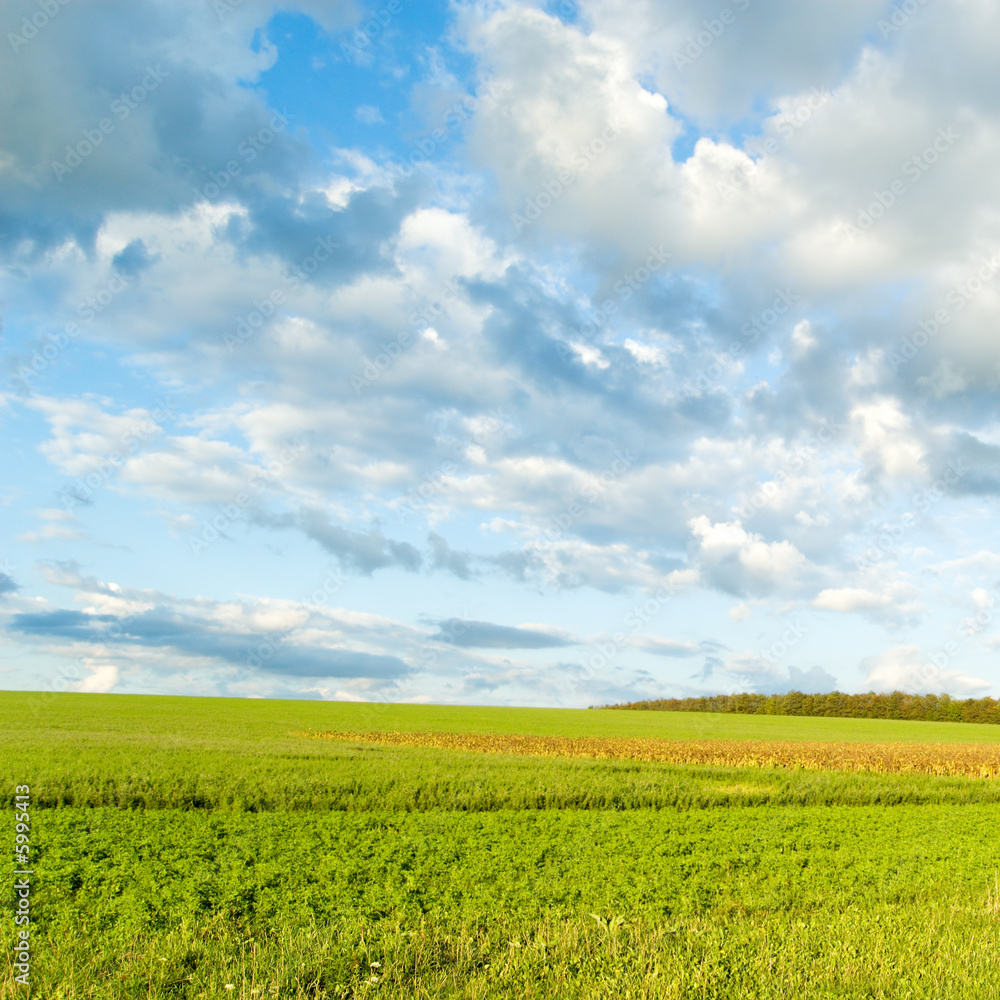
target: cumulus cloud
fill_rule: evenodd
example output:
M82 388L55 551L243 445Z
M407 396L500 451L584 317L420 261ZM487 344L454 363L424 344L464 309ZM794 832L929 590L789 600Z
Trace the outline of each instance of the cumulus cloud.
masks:
M670 621L658 639L626 646L636 671L666 685L675 660L703 656L702 683L793 687L790 671L732 672L755 617L811 605L860 643L882 628L899 644L917 623L959 605L996 576L989 499L1000 491L1000 433L995 414L1000 306L995 148L1000 121L996 11L990 4L923 5L899 28L884 29L885 4L853 0L820 11L791 3L732 5L728 24L695 3L588 0L572 19L517 0L454 6L431 59L402 31L346 57L339 45L362 12L350 2L244 0L222 16L209 3L97 0L66 7L0 67L0 240L9 392L0 397L19 444L0 504L11 507L11 559L44 549L67 565L126 537L151 585L130 601L77 575L78 620L34 597L35 582L0 583L22 640L80 645L103 618L135 617L126 647L159 661L154 635L188 662L213 674L259 632L229 601L203 606L184 594L252 589L295 604L291 580L271 559L335 560L375 608L401 605L381 626L327 621L282 643L290 678L332 668L344 683L315 683L312 696L352 696L411 680L414 651L431 641L443 698L551 690L536 652L606 627L664 588L693 602L691 632ZM448 622L456 586L491 596L489 617L520 620L516 594L530 594L558 626L483 626L482 645L436 642L411 622ZM325 80L324 58L360 85L379 79L379 103L314 103L275 80ZM135 664L93 657L93 689L131 685ZM321 26L308 53L271 18L294 11ZM1 16L12 32L38 5L17 0ZM837 667L834 652L799 680L821 686ZM184 557L163 560L161 531L180 539ZM227 545L188 548L216 532ZM526 649L517 662L489 650Z
M888 692L898 690L911 693L948 693L967 697L982 696L993 686L990 681L970 675L962 670L948 669L950 657L943 657L943 666L934 661L919 647L913 644L906 644L887 649L862 660L861 669L865 675L861 689Z
M120 678L119 670L117 666L111 664L96 666L87 677L74 686L77 691L85 693L109 693L114 690Z
M6 122L2 152L10 167L0 175L5 210L4 229L15 238L5 249L15 248L21 239L52 247L68 236L91 244L103 213L126 210L158 210L190 201L191 190L239 155L240 144L266 127L274 114L252 89L239 85L272 66L278 52L272 44L250 45L254 33L263 29L277 5L253 0L231 10L223 20L211 5L147 0L138 4L101 0L85 8L65 7L5 62L0 73L0 112ZM234 180L234 186L251 188L263 170L288 180L296 173L292 152L305 146L286 133ZM358 12L352 3L295 3L329 26L347 25ZM5 33L18 34L24 17L36 14L35 4L17 0L4 8Z
M897 624L918 622L927 610L919 588L906 579L893 579L886 572L873 574L868 586L852 586L837 588L827 588L819 592L812 603L814 608L846 614L858 613L872 620Z
M850 612L862 609L866 610L883 608L889 604L891 599L888 594L875 592L861 588L829 588L820 592L813 604L818 608L844 612Z
M764 594L794 587L798 577L806 567L806 558L791 543L785 540L768 543L758 534L747 532L739 522L712 523L706 515L699 515L689 523L696 542L696 555L703 578L712 586L736 596Z

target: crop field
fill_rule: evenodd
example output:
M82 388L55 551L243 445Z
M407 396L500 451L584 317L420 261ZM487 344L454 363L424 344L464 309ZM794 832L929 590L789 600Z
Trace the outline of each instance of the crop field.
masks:
M600 759L631 760L679 764L704 764L728 767L756 767L883 772L913 772L940 775L963 775L995 778L1000 772L1000 745L974 744L949 744L839 743L731 740L698 741L615 738L585 738L402 732L374 732L369 734L319 732L301 734L305 737L400 746L418 746L486 753Z
M14 858L14 786L30 787L31 995L43 998L518 998L905 998L970 1000L1000 997L1000 849L1000 779L969 769L939 775L895 766L860 771L815 760L816 747L834 744L847 756L996 761L997 727L939 723L581 711L543 711L81 695L38 696L0 693L0 768L6 779L5 843ZM761 757L682 762L625 750L720 741L730 747L752 740L810 766ZM3 968L2 996L24 995L8 965ZM0 936L10 956L15 928L6 918Z

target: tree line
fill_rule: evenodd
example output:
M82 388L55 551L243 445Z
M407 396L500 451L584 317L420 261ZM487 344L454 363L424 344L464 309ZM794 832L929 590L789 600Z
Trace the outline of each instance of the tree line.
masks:
M600 706L607 709L645 711L668 711L878 719L885 719L1000 724L1000 701L987 697L976 699L953 699L948 694L936 695L932 694L918 695L895 691L890 694L880 693L845 694L840 692L813 694L792 691L785 694L768 695L748 693L682 698L666 698Z

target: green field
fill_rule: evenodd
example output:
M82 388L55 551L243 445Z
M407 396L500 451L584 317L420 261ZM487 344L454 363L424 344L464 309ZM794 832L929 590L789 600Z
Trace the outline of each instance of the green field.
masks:
M106 734L171 736L182 726L184 746L196 741L238 740L250 736L282 738L293 730L326 729L365 732L395 730L566 736L619 736L700 739L721 738L803 740L1000 743L1000 731L993 725L780 716L519 708L499 708L304 701L251 701L239 699L185 698L113 695L42 695L0 692L9 724L19 731L32 730L38 717L49 732Z
M1000 819L1000 782L981 779L657 765L653 763L490 755L306 739L292 734L302 730L478 732L533 735L996 743L996 726L803 718L71 695L51 696L34 715L31 694L1 693L0 768L5 777L7 857L13 858L13 789L17 783L32 787L32 993L41 998L309 997L572 998L994 998L1000 995L1000 860L995 833ZM25 994L4 969L3 996ZM10 955L14 927L3 922L3 946Z

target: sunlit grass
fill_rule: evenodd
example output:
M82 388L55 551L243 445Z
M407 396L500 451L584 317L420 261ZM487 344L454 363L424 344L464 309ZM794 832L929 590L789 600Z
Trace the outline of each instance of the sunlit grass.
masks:
M539 716L510 709L491 725L486 710L379 711L380 744L358 741L365 709L314 704L65 696L32 721L22 695L0 695L0 767L13 783L31 785L33 869L32 995L48 1000L229 997L334 998L756 998L843 997L932 1000L1000 997L1000 881L994 839L1000 813L1000 780L974 777L532 756L509 730L519 720L538 737ZM662 731L601 731L600 712L549 716L558 737L615 747L664 736ZM442 745L409 746L390 734L432 720L452 728ZM320 722L350 730L345 741L295 736ZM899 724L866 722L847 731L891 738ZM505 754L446 748L470 741L461 728ZM863 739L844 753L879 754L884 750ZM0 928L0 947L12 948L13 925ZM899 744L892 753L924 753L918 743ZM720 720L743 739L743 718ZM16 996L8 965L1 992ZM996 753L957 746L941 753ZM783 724L853 720L778 719Z

